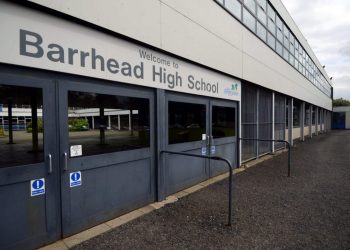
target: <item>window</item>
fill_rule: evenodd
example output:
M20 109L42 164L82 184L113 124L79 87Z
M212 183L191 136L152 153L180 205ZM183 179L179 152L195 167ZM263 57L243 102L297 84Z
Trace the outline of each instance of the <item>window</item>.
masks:
M289 53L287 49L285 48L283 48L283 57L288 63L289 59Z
M300 119L301 121L300 112L300 107L301 109L300 103L296 102L294 102L293 109L293 127L300 127Z
M294 63L294 58L292 54L290 54L289 57L289 62L293 67Z
M259 2L258 0L257 16L258 18L264 26L267 26L267 22L266 7L266 1L262 0L260 0Z
M257 22L257 34L265 43L266 41L266 34L267 36L266 32L267 32L265 27L260 24L260 22Z
M38 88L5 85L1 84L0 87L0 110L3 118L0 127L0 150L1 154L0 161L0 168L32 164L42 162L44 161L44 136L43 101L42 90ZM19 112L26 114L26 117L21 117L21 123L17 117ZM29 121L26 123L23 121Z
M269 18L268 21L268 28L270 32L274 35L276 34L276 28L275 24L273 20Z
M274 35L276 35L276 23L275 25L276 16L275 11L270 7L272 6L268 5L268 28L270 32Z
M197 104L177 102L170 101L168 105L168 136L169 144L182 143L194 141L198 141L202 140L202 134L206 134L206 106L203 104Z
M289 51L289 31L287 27L285 26L282 28L284 29L283 34L284 32L284 45Z
M275 50L276 48L276 44L275 46L276 42L276 38L275 40L274 36L271 35L269 31L268 33L267 42L269 46Z
M242 19L241 7L241 3L240 3L236 0L225 0L225 5L226 9L240 20Z
M299 63L297 59L295 59L294 62L294 66L297 71L299 67Z
M122 96L101 94L72 91L68 91L68 114L69 146L82 145L83 156L101 154L142 148L149 147L150 143L150 121L149 100L147 99Z
M244 4L255 16L256 10L256 5L255 0L244 0Z
M276 17L277 34L277 39L281 42L283 42L283 36L282 32L283 26L281 19L277 16Z
M305 116L304 125L307 126L309 125L310 121L310 108L309 104L306 104L305 107Z
M281 56L283 56L283 51L282 44L277 41L276 44L276 52Z
M256 21L253 15L251 15L245 8L243 11L243 21L246 26L255 33L255 25Z
M225 107L213 106L212 111L212 132L213 138L219 138L235 136L235 109L233 108Z

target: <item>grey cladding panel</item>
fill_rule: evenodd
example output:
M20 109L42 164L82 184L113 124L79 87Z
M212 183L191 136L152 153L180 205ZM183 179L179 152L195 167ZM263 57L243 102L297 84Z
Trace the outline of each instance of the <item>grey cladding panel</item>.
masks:
M71 198L71 203L70 208L72 225L84 220L91 219L98 215L102 216L112 213L116 215L142 202L146 203L152 201L153 193L153 182L151 176L152 173L150 159L135 161L110 166L93 169L86 171L82 171L82 186L70 188Z

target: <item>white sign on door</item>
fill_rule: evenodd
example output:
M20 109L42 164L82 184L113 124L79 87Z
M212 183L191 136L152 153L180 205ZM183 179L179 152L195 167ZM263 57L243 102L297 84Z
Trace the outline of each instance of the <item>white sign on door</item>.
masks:
M72 145L70 148L70 156L73 157L82 156L82 145Z

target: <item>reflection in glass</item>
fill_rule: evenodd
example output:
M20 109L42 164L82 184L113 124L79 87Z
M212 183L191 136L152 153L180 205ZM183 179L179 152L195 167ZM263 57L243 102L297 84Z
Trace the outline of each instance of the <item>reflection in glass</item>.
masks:
M4 85L0 84L0 150L1 154L0 161L0 168L44 162L43 155L43 111L42 90L37 88Z
M212 111L212 132L213 138L221 138L226 137L235 136L235 110L234 108L226 107L213 106Z
M205 122L206 120L206 106L201 104L183 103L170 101L168 105L168 134L169 144L181 143L185 142L198 141L202 140L202 134L205 134L206 128Z
M150 139L150 134L149 101L148 99L91 93L70 91L68 94L68 114L69 146L82 145L82 156L101 154L149 147Z

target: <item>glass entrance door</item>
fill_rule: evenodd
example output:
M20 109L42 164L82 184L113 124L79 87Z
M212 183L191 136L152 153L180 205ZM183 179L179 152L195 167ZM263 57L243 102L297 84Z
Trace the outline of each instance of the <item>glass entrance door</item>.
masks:
M67 236L85 229L154 201L155 197L155 180L154 147L154 120L154 101L153 92L139 88L125 87L118 87L99 83L63 81L59 85L60 101L60 135L61 141L60 145L62 174L62 201L63 235Z
M1 202L0 211L0 249L31 249L50 243L60 237L60 213L59 208L58 169L56 136L54 83L30 77L21 77L16 74L10 74L0 73L0 198Z
M167 93L166 98L166 111L167 116L166 125L166 134L164 139L166 140L166 149L172 151L207 155L207 148L206 139L209 132L209 102L205 99L200 97L184 95L172 93ZM208 160L197 158L177 155L165 154L165 193L168 195L207 179L208 173Z
M237 106L235 102L214 100L216 101L210 101L210 132L208 152L212 157L214 155L224 157L230 160L232 164L236 165L237 147L237 124L236 119L237 115L236 108ZM223 162L211 160L210 163L210 167L209 176L212 177L217 175L228 171L227 166Z
M236 165L237 144L236 130L237 132L236 117L236 102L216 100L205 97L186 95L168 92L166 96L166 108L167 124L165 130L165 139L166 150L170 151L190 153L200 155L215 155L225 157ZM208 178L219 174L228 171L227 166L222 162L179 155L165 154L165 159L164 164L166 195L168 195L191 186Z

